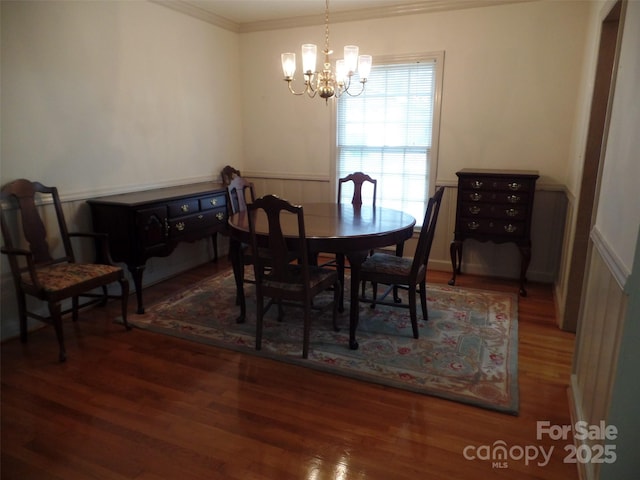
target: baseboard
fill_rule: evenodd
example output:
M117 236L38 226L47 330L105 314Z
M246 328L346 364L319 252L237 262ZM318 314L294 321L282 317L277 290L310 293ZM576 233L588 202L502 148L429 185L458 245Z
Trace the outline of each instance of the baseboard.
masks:
M582 405L580 391L577 385L576 375L572 374L571 376L570 385L567 390L571 422L571 425L575 425L577 421L585 420L581 406ZM584 462L577 462L576 464L580 480L596 480L595 472L593 463ZM577 449L584 444L591 448L591 445L588 445L586 440L573 440Z

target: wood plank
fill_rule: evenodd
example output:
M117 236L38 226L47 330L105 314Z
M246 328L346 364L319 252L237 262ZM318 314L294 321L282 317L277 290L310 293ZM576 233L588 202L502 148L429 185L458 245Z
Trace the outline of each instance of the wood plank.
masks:
M32 333L26 346L15 339L2 344L2 478L72 479L87 478L183 479L346 478L441 479L512 478L578 479L576 466L564 463L564 442L536 438L536 420L548 420L555 424L570 424L567 394L575 335L557 329L551 285L529 284L528 297L519 299L519 357L521 412L518 417L360 381L137 329L127 332L113 321L119 307L115 304L83 312L77 325L65 318L68 361L59 365L54 331L49 326ZM550 464L543 466L521 460L509 460L507 469L494 468L490 460L466 460L463 453L466 446L490 446L501 439L509 446L555 447ZM144 290L148 305L229 266L225 260L200 267ZM464 287L516 292L518 282L461 274L457 283ZM429 272L429 282L447 284L449 272Z

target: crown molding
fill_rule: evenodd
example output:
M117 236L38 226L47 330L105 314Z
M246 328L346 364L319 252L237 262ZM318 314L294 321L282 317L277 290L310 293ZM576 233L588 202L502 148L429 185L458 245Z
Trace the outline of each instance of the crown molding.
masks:
M160 5L201 20L229 31L237 33L241 33L240 24L201 8L187 1L171 0L147 0L153 3Z
M530 2L539 0L425 0L403 4L338 12L330 12L330 23L348 22L406 15L412 15L475 8ZM148 0L152 2L199 19L235 33L246 33L321 25L325 22L324 13L315 15L242 23L237 23L199 7L187 0Z

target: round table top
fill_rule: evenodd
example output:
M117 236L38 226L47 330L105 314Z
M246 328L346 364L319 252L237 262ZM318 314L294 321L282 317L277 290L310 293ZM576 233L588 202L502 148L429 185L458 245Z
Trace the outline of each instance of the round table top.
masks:
M399 243L411 237L416 221L414 217L401 211L381 207L363 206L327 202L325 203L303 203L306 235L312 249L330 252L347 252L387 246ZM231 234L244 241L248 239L249 229L247 212L241 212L228 218ZM294 217L290 215L290 220L283 216L282 223L285 235L297 236L297 224ZM259 215L256 224L256 232L267 232L266 216Z

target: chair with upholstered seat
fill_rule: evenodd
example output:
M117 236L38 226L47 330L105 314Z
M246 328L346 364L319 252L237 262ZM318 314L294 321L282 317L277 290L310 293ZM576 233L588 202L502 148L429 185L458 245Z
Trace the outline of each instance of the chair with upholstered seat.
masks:
M337 204L342 203L342 194L343 188L347 183L352 183L353 192L351 200L351 204L355 206L362 206L363 202L363 189L367 184L371 190L372 188L371 204L374 208L376 206L377 188L377 180L362 172L357 171L338 179L338 185ZM344 254L336 254L335 258L322 264L323 267L335 265L341 282L344 286L344 276L345 268L349 268L345 264L345 258ZM365 286L363 283L362 288L362 293L364 296L364 290Z
M59 344L59 361L66 360L62 320L62 316L71 311L73 321L77 321L79 308L99 302L105 303L109 297L121 299L122 318L125 328L130 328L127 322L127 307L129 288L123 269L108 263L106 235L68 232L59 195L57 189L24 179L18 179L4 186L0 193L3 205L0 211L1 228L4 241L3 253L8 255L17 297L21 341L27 342L27 318L33 318L53 325ZM97 263L77 263L71 241L73 237L92 238L96 245L101 245L97 252ZM39 213L49 202L53 202L56 235L51 234L55 225L50 225L49 233ZM48 303L49 316L43 316L27 305L27 295ZM108 295L107 285L114 282L120 283L121 295ZM71 308L62 310L61 302L71 298ZM94 293L97 288L102 288L102 293ZM80 298L89 298L81 303Z
M262 345L263 325L264 315L274 302L281 305L293 302L303 305L303 359L308 357L310 339L311 315L314 297L332 287L334 291L332 302L324 308L331 306L333 314L333 326L337 331L337 310L340 288L340 282L336 271L310 265L308 247L305 228L303 207L294 205L274 195L267 195L248 205L251 246L254 254L254 269L256 280L257 315L256 324L256 349L260 350ZM292 262L291 258L297 258L297 262ZM266 297L270 299L265 307ZM291 230L287 231L285 225ZM259 235L258 230L263 233Z
M378 304L383 304L388 306L409 308L414 338L418 338L419 334L417 321L416 292L419 289L423 318L424 322L428 320L426 293L426 281L427 265L433 240L444 187L440 187L429 200L414 257L410 258L380 253L376 253L366 259L362 265L360 275L361 280L371 282L373 286L373 298L370 302L373 309ZM408 303L384 302L384 298L395 286L408 290ZM377 299L377 288L378 284L390 285L381 299Z

